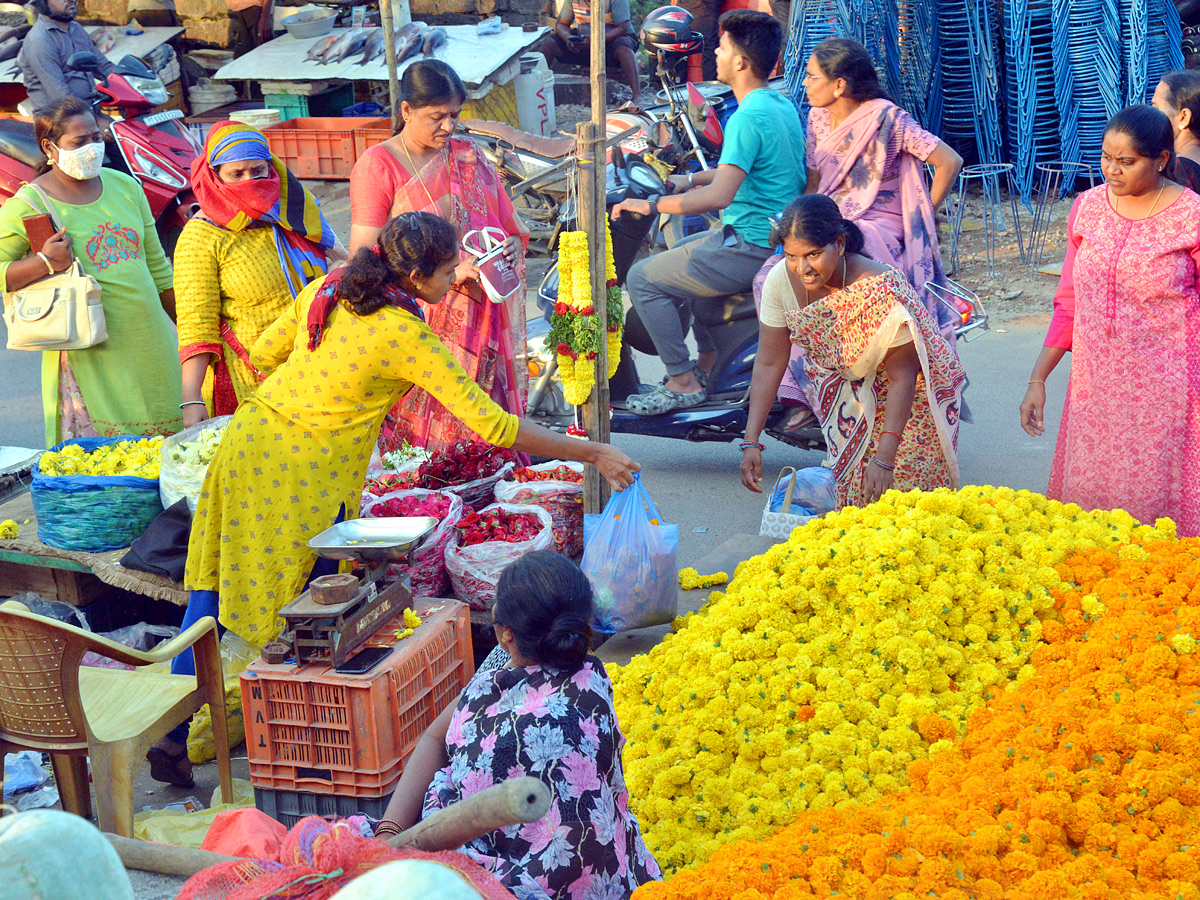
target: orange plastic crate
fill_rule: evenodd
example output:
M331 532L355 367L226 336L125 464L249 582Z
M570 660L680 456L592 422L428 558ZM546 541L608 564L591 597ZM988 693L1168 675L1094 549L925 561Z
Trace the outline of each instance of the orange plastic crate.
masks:
M354 135L355 129L374 120L370 118L323 117L300 117L267 127L262 131L272 152L283 161L296 176L303 179L348 180L357 158Z
M359 125L354 132L354 140L356 156L361 157L367 149L378 144L382 143L392 137L392 125L390 117L365 120L364 124Z
M415 605L423 620L412 636L397 644L391 654L368 673L357 675L336 673L328 664L270 665L258 659L240 676L251 782L257 788L376 798L391 792L424 731L446 707L455 701L474 673L468 607L455 601L418 599ZM379 634L385 637L403 624L399 616Z

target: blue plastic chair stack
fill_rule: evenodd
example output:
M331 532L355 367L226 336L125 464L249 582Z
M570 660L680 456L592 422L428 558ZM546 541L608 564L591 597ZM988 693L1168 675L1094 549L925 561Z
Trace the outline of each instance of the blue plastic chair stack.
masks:
M1125 0L1126 7L1123 11L1124 46L1126 50L1126 103L1131 104L1149 102L1156 86L1164 73L1185 67L1182 49L1182 28L1177 7L1172 0Z
M897 0L896 9L897 24L896 29L900 66L900 88L892 96L927 130L936 134L941 134L941 71L938 65L939 47L935 0Z
M1026 205L1030 206L1037 164L1060 159L1059 112L1055 99L1052 0L1010 0L1004 5L1006 133L1006 159L1014 164L1013 177Z
M798 105L803 120L807 119L808 105L802 83L806 73L807 63L814 47L823 40L833 37L854 37L852 5L857 5L858 0L801 0L801 9L793 11L785 55L785 82L788 93Z
M943 104L941 115L943 138L969 162L995 163L1001 161L1002 141L1000 115L1000 71L996 21L991 3L974 0L942 0L938 4L939 53Z
M1056 96L1060 117L1061 156L1064 160L1098 165L1104 128L1108 120L1124 106L1124 90L1121 16L1117 0L1053 0L1054 59L1056 75Z

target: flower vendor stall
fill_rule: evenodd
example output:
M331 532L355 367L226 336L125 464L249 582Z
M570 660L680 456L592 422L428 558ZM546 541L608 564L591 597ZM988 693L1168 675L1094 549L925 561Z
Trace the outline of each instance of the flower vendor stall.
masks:
M1200 743L1200 676L1195 651L1200 619L1200 542L1176 539L1172 522L1143 526L1122 511L1093 513L1006 488L970 487L957 492L891 492L871 507L839 511L796 530L788 540L738 567L730 582L653 650L612 671L632 802L667 881L643 886L636 897L1072 897L1200 897L1200 791L1195 762Z

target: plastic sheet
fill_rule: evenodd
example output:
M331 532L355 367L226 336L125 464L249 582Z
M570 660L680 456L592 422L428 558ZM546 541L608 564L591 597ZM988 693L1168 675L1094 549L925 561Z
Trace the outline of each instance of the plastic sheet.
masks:
M245 730L241 697L240 676L259 655L258 649L232 631L226 631L220 642L222 666L225 688L226 721L230 748L245 742ZM216 758L210 708L206 703L192 718L187 741L188 757L193 764L200 764Z
M170 844L186 848L197 849L201 847L210 828L218 815L229 810L254 806L254 794L250 782L235 778L233 782L233 796L230 802L224 802L219 785L214 791L209 809L189 813L168 809L147 810L136 814L134 818L134 837L139 840Z

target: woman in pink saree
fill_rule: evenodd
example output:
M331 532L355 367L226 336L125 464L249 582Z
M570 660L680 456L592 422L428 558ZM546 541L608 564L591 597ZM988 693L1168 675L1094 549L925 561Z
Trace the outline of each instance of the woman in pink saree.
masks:
M818 44L808 62L804 84L810 107L806 139L809 170L806 193L823 193L836 201L844 217L854 222L864 234L867 255L904 273L946 337L953 341L954 315L924 286L945 281L939 251L934 210L948 196L962 165L962 158L938 137L922 129L908 113L887 99L867 50L855 41L834 37ZM926 189L923 166L927 161L935 170L930 191Z
M353 168L350 185L352 222L350 249L351 257L361 248L371 246L388 220L407 211L431 212L453 223L462 237L474 229L494 227L506 234L506 254L524 282L524 251L528 238L496 171L470 141L452 138L467 92L455 71L440 60L421 60L407 67L400 82L402 132L365 152ZM516 364L516 349L525 347L525 295L520 289L508 303L494 304L484 294L472 257L464 251L451 292L439 305L423 305L428 324L454 354L470 376L507 412L523 416L528 383L526 366ZM444 449L459 440L475 440L470 431L430 394L414 388L392 411L379 437L380 449L385 453L406 443L432 450Z
M1049 332L1033 369L1020 412L1022 428L1034 437L1044 434L1045 383L1067 351L1072 353L1071 370L1047 495L1092 510L1121 508L1148 525L1163 517L1173 519L1180 536L1200 536L1200 197L1164 177L1172 160L1173 135L1169 118L1147 105L1129 107L1107 123L1100 163L1107 182L1078 196L1068 219L1068 247Z

